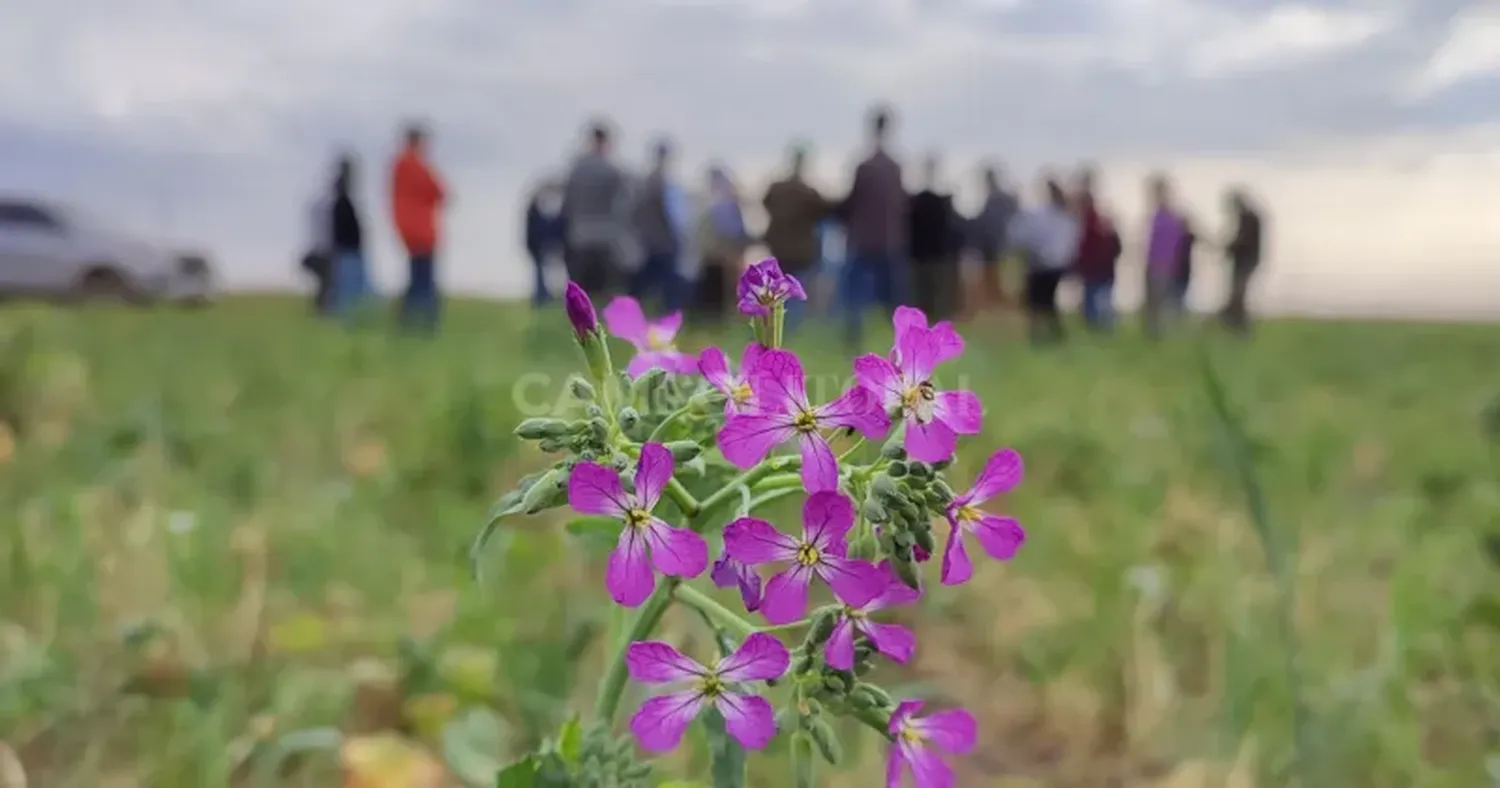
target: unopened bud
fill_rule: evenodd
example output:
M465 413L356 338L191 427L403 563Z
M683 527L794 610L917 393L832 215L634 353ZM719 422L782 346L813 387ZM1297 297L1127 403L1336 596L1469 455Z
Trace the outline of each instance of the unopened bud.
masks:
M629 393L631 400L637 400L667 377L667 371L660 367L652 367L636 378L630 385Z
M871 488L872 494L883 503L889 505L894 501L903 498L900 488L890 476L881 475L874 478Z
M815 788L817 783L816 768L816 761L814 757L814 750L817 746L812 737L809 733L799 731L793 735L791 743L791 764L796 788Z
M954 458L950 457L930 464L935 471L941 471L951 467Z
M901 559L897 556L893 556L891 564L899 579L912 590L921 590L921 580L916 566L909 558Z
M903 461L893 461L886 469L886 474L893 478L900 478L906 476L909 471L909 466Z
M547 509L562 505L566 500L566 491L568 474L560 468L554 468L539 479L527 491L522 500L522 511L528 516Z
M873 562L878 554L879 546L874 536L867 534L856 539L848 545L848 558Z
M875 706L882 708L890 708L895 706L894 699L882 688L872 684L861 684L855 689L855 693L867 696L873 700Z
M546 453L556 453L564 451L569 445L561 439L555 438L545 438L538 442L538 449Z
M618 419L621 429L628 431L634 429L639 422L640 416L637 410L627 405L618 412Z
M941 503L945 505L953 501L956 496L952 489L945 480L939 479L935 479L929 487L929 491L940 499Z
M569 390L572 396L578 400L585 402L591 402L595 400L596 396L595 388L586 380L576 375L569 378L568 383Z
M815 647L827 642L837 624L838 615L833 611L824 611L816 616L809 630L806 642L809 650Z
M921 462L911 462L908 466L911 476L921 479L927 479L932 478L933 472L931 468L928 464Z
M799 675L807 673L811 670L813 662L813 655L808 651L801 651L791 665L789 672L793 675Z
M685 440L671 442L666 445L673 458L674 462L687 462L699 457L703 450L702 445L695 441Z
M538 440L546 438L561 438L571 434L572 428L568 423L560 419L548 418L528 418L520 423L514 431L517 436L526 440Z
M895 460L906 460L907 454L902 445L904 436L898 431L889 438L882 448L881 453L886 459Z
M882 503L873 496L866 499L861 506L861 512L867 521L874 523L884 523L889 521L890 517L890 513Z
M923 551L930 554L935 551L935 544L931 529L918 529L913 532L914 540L914 547L919 548Z
M843 754L842 748L835 732L826 719L818 718L811 721L808 731L824 760L831 765L836 766L841 762Z

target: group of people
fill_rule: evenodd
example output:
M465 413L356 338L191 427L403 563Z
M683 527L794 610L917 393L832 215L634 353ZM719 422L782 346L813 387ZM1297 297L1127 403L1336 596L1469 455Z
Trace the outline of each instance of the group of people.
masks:
M548 301L547 268L560 258L570 277L595 296L624 291L640 299L659 298L665 310L685 309L707 319L724 319L733 311L733 288L750 245L763 243L786 271L804 280L813 308L843 312L846 342L859 344L864 314L876 303L890 310L903 303L918 306L935 319L957 318L1010 302L1001 268L1006 259L1021 258L1025 267L1024 303L1035 342L1054 342L1065 336L1057 298L1060 284L1071 276L1082 286L1082 312L1089 328L1108 332L1115 324L1114 283L1124 247L1114 221L1095 196L1095 172L1086 166L1069 187L1056 177L1044 177L1038 199L1030 206L1006 188L996 167L983 168L985 203L974 216L962 216L941 184L938 159L924 161L921 190L908 193L901 166L889 150L893 113L881 107L870 116L868 155L856 166L849 192L837 200L825 196L806 180L807 149L793 148L787 171L767 189L762 201L768 223L758 236L748 229L739 192L727 169L717 164L709 168L706 197L695 198L673 178L671 143L656 142L647 174L634 178L614 160L610 126L599 122L590 127L587 147L563 178L541 184L527 206L525 244L535 267L534 302ZM1177 206L1168 181L1159 175L1150 184L1153 214L1144 248L1146 298L1143 311L1146 333L1155 337L1183 310L1195 249L1209 245ZM1220 318L1233 330L1248 329L1246 295L1261 258L1261 215L1244 192L1235 188L1226 198L1233 228L1221 248L1231 268L1231 287ZM789 304L788 323L792 328L804 317L808 304ZM965 262L978 264L970 282Z
M315 197L309 210L310 239L300 265L315 283L314 308L317 314L349 318L358 314L375 298L368 267L365 213L356 194L357 161L351 153L338 158L330 184ZM439 318L440 304L436 273L436 256L439 246L441 215L447 196L443 182L426 156L427 131L419 125L407 126L402 147L391 164L389 176L390 216L407 254L408 278L399 313L403 326L428 330L435 329Z

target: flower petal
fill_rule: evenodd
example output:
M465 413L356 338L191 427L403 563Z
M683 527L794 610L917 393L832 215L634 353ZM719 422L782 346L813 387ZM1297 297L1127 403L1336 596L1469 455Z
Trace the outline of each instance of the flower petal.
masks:
M956 784L956 777L952 768L931 748L902 742L897 745L903 752L903 756L913 776L914 784L920 788L953 788Z
M869 440L876 440L885 436L891 425L890 415L875 394L860 386L854 386L837 399L818 408L817 413L820 426L852 427Z
M675 577L694 578L701 574L708 566L708 547L702 536L690 530L673 526L659 519L653 519L645 530L645 538L650 546L652 563L662 574Z
M731 415L717 435L717 444L721 452L728 461L742 469L749 469L765 459L772 449L790 439L795 432L790 417L777 413L768 413L758 407L756 409Z
M959 708L934 713L913 723L926 739L940 749L951 754L962 755L972 751L977 741L977 722L971 713L964 709Z
M638 300L628 296L616 296L602 312L608 331L615 336L625 340L640 348L646 347L649 328L649 324Z
M568 481L568 500L571 507L582 514L611 516L619 516L627 510L627 501L619 474L614 470L592 462L580 462L571 471Z
M658 684L687 680L707 674L707 670L694 660L682 654L669 644L655 641L642 641L629 644L625 657L630 677L639 683Z
M915 651L917 643L915 634L904 626L866 621L863 627L864 633L879 652L897 663L905 664L910 660Z
M884 561L876 567L885 577L886 586L883 592L860 609L864 612L869 613L896 606L911 604L921 598L921 591L912 588L902 581L888 561Z
M965 343L950 321L942 321L930 327L931 333L934 337L937 345L936 364L941 364L961 356L965 349Z
M801 433L796 436L802 459L801 474L805 491L812 493L837 490L839 479L837 458L825 437L818 433Z
M855 650L854 639L855 629L851 620L846 616L841 615L831 634L825 646L824 655L825 660L828 665L838 670L849 671L853 669L855 660Z
M927 317L921 309L904 305L898 307L893 314L893 329L899 346L901 337L912 330L924 331L928 330L929 326Z
M727 357L719 347L710 346L701 351L699 359L698 371L710 385L727 396L731 396L733 387L736 382L730 370Z
M945 546L940 577L943 585L958 585L966 582L972 577L972 564L968 556L963 538L964 528L960 527L951 527Z
M804 540L826 553L836 543L842 543L855 522L856 514L854 505L848 497L835 491L825 491L809 495L803 507ZM834 550L839 555L843 555L843 550Z
M898 369L887 359L874 354L867 354L856 359L854 363L855 380L862 387L876 395L883 408L889 410L900 405L905 388Z
M933 413L935 420L945 422L954 432L964 435L978 434L982 430L983 416L983 406L978 396L970 390L939 392L936 397Z
M705 698L696 691L686 691L653 697L645 701L630 721L630 728L642 748L654 752L665 752L675 749L679 744L686 729L698 716L706 704Z
M762 406L774 412L786 412L807 407L808 402L805 385L805 374L799 358L788 350L771 349L764 352L757 363L754 373L748 379L755 396Z
M649 557L646 541L636 529L627 526L622 531L617 547L610 555L606 571L606 586L615 602L626 607L636 608L649 597L655 588L655 577Z
M751 517L742 517L732 522L725 528L724 535L725 552L735 560L748 564L760 564L795 559L800 545L797 539L781 532L766 521Z
M655 330L658 336L665 340L672 340L680 330L684 320L682 311L676 311L651 322L649 328Z
M630 360L625 371L630 378L637 378L653 368L660 368L669 372L684 372L683 354L672 351L641 350ZM689 364L686 373L691 374L695 369Z
M920 328L913 326L898 334L893 351L894 360L904 380L915 383L930 380L937 365L938 355L940 351L938 339L925 327Z
M671 452L665 445L658 443L647 443L642 448L634 479L637 497L642 507L649 511L655 507L674 472L675 465Z
M720 660L714 671L726 682L762 681L781 678L790 666L790 653L780 639L771 634L760 632L749 635L734 652Z
M899 734L907 720L921 711L925 704L921 699L909 699L900 702L892 713L888 727L888 732L893 735Z
M716 699L715 706L725 719L725 730L747 750L760 750L767 746L777 733L774 709L770 703L760 696L734 693L723 693Z
M755 370L761 357L765 354L766 348L758 342L750 342L745 348L742 354L739 370L740 379L748 380Z
M901 747L893 744L889 749L887 762L886 783L886 788L903 788L902 781L903 773L907 766Z
M907 418L903 446L912 459L928 463L934 463L949 459L953 456L957 446L957 434L945 423L937 419L920 425L915 419Z
M1010 448L1005 448L998 451L990 457L977 477L968 495L970 503L979 504L996 496L1013 490L1022 480L1024 473L1024 463L1018 452Z
M855 608L863 607L885 590L885 575L872 564L825 553L815 570L820 578L829 585L837 598L845 604Z
M808 590L813 571L807 567L797 565L772 577L767 585L760 612L773 626L791 623L800 619L806 611L808 603Z
M753 567L730 556L727 549L715 563L711 575L712 581L716 587L723 588L738 586L746 611L754 612L760 608L762 579Z
M1026 534L1019 522L1013 518L985 513L977 522L969 523L969 528L975 535L986 553L997 560L1010 560L1024 543Z

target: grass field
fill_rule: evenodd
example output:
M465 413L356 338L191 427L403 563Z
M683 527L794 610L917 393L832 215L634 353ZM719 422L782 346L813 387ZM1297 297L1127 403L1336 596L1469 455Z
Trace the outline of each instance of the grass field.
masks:
M314 324L299 301L234 300L200 313L6 308L0 319L0 719L0 788L17 788L22 767L32 788L152 788L339 784L341 744L345 760L398 750L393 740L357 738L395 728L413 748L402 764L449 757L464 772L524 751L590 703L603 658L596 636L610 611L599 559L562 531L565 513L509 522L483 554L484 584L471 579L464 555L490 504L524 473L550 463L510 434L529 405L515 396L518 375L532 405L560 397L565 375L579 367L562 315L493 304L459 303L436 342ZM914 664L886 676L890 687L963 701L980 718L982 747L962 764L961 786L1368 787L1485 786L1500 768L1500 456L1481 415L1500 389L1500 326L1275 322L1248 343L1206 332L1150 346L1132 334L1035 353L1003 317L964 327L970 349L956 370L988 405L984 436L965 443L953 476L966 481L990 450L1009 444L1026 457L1027 481L1003 506L1027 526L1031 540L1013 564L980 563L968 586L935 590L909 619L922 638ZM1206 392L1198 351L1209 352L1250 435L1270 530L1258 534ZM869 735L848 738L846 766L824 782L858 788L878 784L883 752ZM847 359L799 337L811 368L847 375ZM753 758L754 785L789 785L775 752ZM701 750L663 761L659 773L683 773ZM381 786L428 786L389 767ZM693 637L692 621L669 619L666 638Z

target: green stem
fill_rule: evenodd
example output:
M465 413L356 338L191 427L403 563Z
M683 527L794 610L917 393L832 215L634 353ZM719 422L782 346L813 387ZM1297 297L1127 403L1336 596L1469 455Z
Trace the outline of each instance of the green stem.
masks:
M702 505L697 500L674 476L668 481L664 493L674 501L686 518L691 519L701 511Z
M689 585L683 584L675 587L675 595L677 600L697 610L721 628L742 639L758 631L756 627L706 594Z
M852 716L858 721L876 731L884 738L889 740L893 738L889 731L890 715L874 708L856 710L852 712Z
M671 413L655 428L645 442L647 443L660 442L662 434L667 427L679 418L692 410L692 405L684 405Z
M787 497L799 493L801 490L800 484L797 488L788 488L774 489L764 493L757 497L752 499L746 513L747 515L764 506L780 498Z
M866 443L866 439L862 435L855 443L839 456L838 461L839 465L841 466L850 459L851 456Z
M772 308L771 322L772 326L772 343L770 347L775 348L779 348L783 347L784 337L785 307L784 302L777 302Z
M782 457L768 460L733 479L700 503L697 512L700 517L712 512L719 506L739 495L738 487L751 487L759 481L774 473L800 468L801 461L800 457ZM702 525L696 524L695 530L700 530Z
M762 627L758 627L755 631L769 633L774 633L790 631L807 626L811 623L811 620L806 618L786 624Z
M595 713L597 720L607 725L612 724L620 703L628 677L628 667L625 657L625 651L630 644L646 638L654 630L673 601L675 587L679 581L675 578L669 578L659 585L640 609L638 616L620 646L620 650L614 654L605 677L601 683L596 702Z

